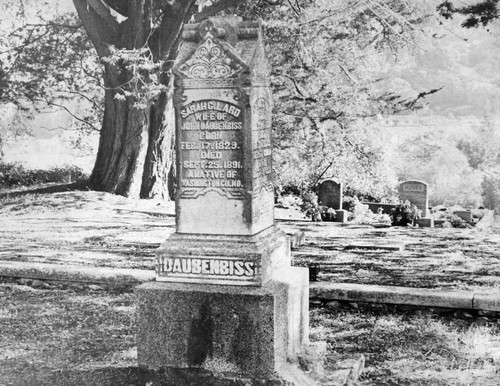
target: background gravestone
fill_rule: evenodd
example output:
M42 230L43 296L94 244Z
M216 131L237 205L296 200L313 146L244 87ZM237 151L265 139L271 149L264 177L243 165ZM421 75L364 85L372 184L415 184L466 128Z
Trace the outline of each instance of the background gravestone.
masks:
M283 371L293 363L297 363L301 351L313 346L308 340L308 269L291 266L290 248L285 234L274 226L274 196L272 182L270 71L265 54L260 23L233 18L213 18L198 24L185 25L182 35L183 40L174 71L176 78L175 102L176 114L178 188L176 198L176 231L157 250L157 281L137 287L138 304L137 341L139 367L151 369L164 369L174 384L182 384L184 370L195 376L209 373L216 377L259 379L273 382L285 379L292 385L316 384L298 369ZM292 374L298 371L307 383L294 381ZM201 378L197 384L208 384Z
M341 183L338 183L332 180L326 180L319 184L318 197L318 203L329 208L336 210L342 209L342 201L343 187Z
M402 202L408 201L417 206L422 212L422 218L427 218L428 212L429 201L428 196L428 187L427 183L419 181L414 180L410 180L404 182L400 184L399 189L399 197Z

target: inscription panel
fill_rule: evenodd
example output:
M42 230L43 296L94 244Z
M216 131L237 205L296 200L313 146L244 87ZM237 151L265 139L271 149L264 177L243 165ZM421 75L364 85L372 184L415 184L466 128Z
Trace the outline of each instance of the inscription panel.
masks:
M424 192L425 190L425 185L418 183L407 183L403 185L403 187L404 191L413 192Z
M180 162L180 180L181 198L195 198L209 191L214 190L228 198L239 199L243 197L244 176L243 171L243 113L240 107L226 101L210 99L195 101L182 107L179 113L181 125L180 138L178 143Z
M259 268L257 262L228 257L216 257L196 256L172 257L160 256L157 272L161 281L192 282L204 282L209 278L211 283L242 285L255 284Z

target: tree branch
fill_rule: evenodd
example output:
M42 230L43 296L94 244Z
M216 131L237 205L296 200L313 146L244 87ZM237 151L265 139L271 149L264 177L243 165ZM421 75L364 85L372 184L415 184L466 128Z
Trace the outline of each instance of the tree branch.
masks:
M232 6L237 6L240 0L220 0L215 3L209 6L204 8L198 13L194 15L194 21L199 22L211 16L213 16L222 11Z
M95 131L99 132L100 130L90 123L74 114L73 112L63 105L56 103L52 101L46 100L46 102L49 106L53 106L58 107L64 110L72 117L78 121L86 125L92 129L94 131Z

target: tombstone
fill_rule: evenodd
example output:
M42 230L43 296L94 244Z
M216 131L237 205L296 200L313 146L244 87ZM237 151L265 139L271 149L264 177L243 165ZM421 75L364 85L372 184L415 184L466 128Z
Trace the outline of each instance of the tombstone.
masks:
M465 211L454 211L453 214L465 221L468 222L472 222L473 220L473 216L472 211L468 211L464 210Z
M274 226L274 195L272 182L271 99L268 64L265 56L260 23L233 18L213 18L198 24L186 25L182 33L182 43L174 69L176 86L174 98L176 116L178 189L176 195L176 231L157 250L157 281L138 286L137 350L139 366L148 369L163 369L175 385L190 377L200 377L191 384L208 384L204 377L263 379L273 382L285 378L293 384L303 384L289 375L293 373L308 378L294 365L305 348L315 347L308 340L308 273L306 268L291 267L291 257L286 234ZM316 384L310 378L306 384Z
M335 210L342 210L342 201L343 187L341 183L338 183L332 180L326 180L319 184L318 197L318 202L322 205Z
M410 181L406 181L400 184L399 189L399 197L402 202L408 201L413 204L416 205L418 209L422 211L422 218L428 218L428 208L429 204L428 195L428 185L424 182L412 180Z
M335 211L335 217L327 221L332 221L345 223L347 220L347 212L342 209L343 185L332 180L326 180L319 184L318 195L318 203L323 206L334 209Z

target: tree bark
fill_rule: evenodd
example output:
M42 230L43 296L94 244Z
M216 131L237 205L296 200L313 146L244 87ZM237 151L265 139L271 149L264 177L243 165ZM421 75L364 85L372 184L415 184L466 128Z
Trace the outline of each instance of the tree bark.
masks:
M166 1L122 0L115 4L110 0L73 0L75 7L100 58L109 58L112 54L112 45L114 49L135 50L147 48L154 62L162 62L159 80L167 88L152 99L141 102L141 85L136 81L128 63L120 60L105 60L104 66L105 106L97 157L90 181L90 188L136 198L147 198L158 197L169 199L173 197L174 175L172 171L173 163L175 124L172 101L173 92L170 71L176 53L182 26L192 13L194 0L175 1L171 6ZM117 11L127 20L119 22L115 15ZM159 14L158 5L163 10Z

